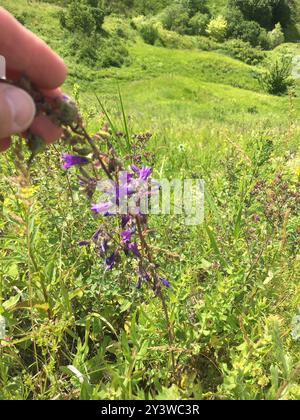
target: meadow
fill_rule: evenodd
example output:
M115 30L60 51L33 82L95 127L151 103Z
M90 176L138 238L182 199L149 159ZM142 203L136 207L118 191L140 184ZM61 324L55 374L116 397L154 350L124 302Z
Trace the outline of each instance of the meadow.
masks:
M300 268L300 168L299 139L300 84L297 80L294 91L280 97L267 93L259 81L265 64L250 65L229 56L220 47L213 50L170 48L146 44L136 31L123 20L129 62L121 67L97 68L77 61L59 21L60 6L45 2L0 0L0 4L9 10L65 58L70 72L63 90L74 97L79 105L90 133L98 132L106 123L132 135L150 132L149 151L153 153L153 176L157 178L203 179L205 183L205 219L202 225L186 226L181 215L151 216L148 224L156 231L151 237L151 245L156 249L158 261L171 285L166 294L170 320L174 335L173 346L168 342L168 328L160 301L147 289L137 290L134 272L122 266L110 271L104 270L103 261L88 248L78 246L78 242L91 237L102 219L91 214L88 198L83 197L74 168L68 171L62 170L61 155L70 148L61 140L36 157L28 173L24 165L28 152L17 153L13 148L0 157L0 314L5 321L5 337L0 335L0 399L84 399L88 400L109 399L300 400L300 290L299 286ZM300 50L297 44L288 41L265 54L271 60L283 50L297 56ZM106 17L104 27L108 33L121 25L119 16ZM216 7L223 7L223 2L213 2Z

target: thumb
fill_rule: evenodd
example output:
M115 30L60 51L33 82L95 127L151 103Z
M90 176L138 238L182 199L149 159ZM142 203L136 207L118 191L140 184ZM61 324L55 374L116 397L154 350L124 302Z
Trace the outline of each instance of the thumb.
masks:
M23 90L8 84L0 83L0 139L9 137L10 135L20 133L27 130L31 124L35 116L35 105L33 99Z

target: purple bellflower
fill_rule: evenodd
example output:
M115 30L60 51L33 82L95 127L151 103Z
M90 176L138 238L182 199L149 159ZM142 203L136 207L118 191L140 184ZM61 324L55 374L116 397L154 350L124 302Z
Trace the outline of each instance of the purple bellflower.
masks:
M64 163L63 167L64 169L68 169L76 165L85 165L89 163L89 159L85 157L72 155L65 153L62 156L62 158Z

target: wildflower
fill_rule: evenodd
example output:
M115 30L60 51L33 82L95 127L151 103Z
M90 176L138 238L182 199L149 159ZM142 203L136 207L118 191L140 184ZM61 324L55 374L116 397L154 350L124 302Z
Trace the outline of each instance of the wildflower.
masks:
M138 290L141 289L142 283L143 281L148 282L150 281L150 276L143 268L139 267L138 272L138 281L136 287Z
M139 173L140 177L140 179L146 181L148 179L152 172L152 169L150 167L144 166L140 171Z
M71 155L64 153L62 156L63 161L64 163L63 167L64 169L68 169L73 166L78 165L85 165L89 163L89 161L86 157Z
M148 179L152 172L152 168L145 166L140 169L137 165L133 164L131 166L132 170L138 174L140 179L141 180L145 181Z
M126 230L128 231L125 231L121 233L121 237L124 242L128 242L131 240L132 232L130 230Z
M69 102L71 100L70 96L69 96L64 93L63 95L62 93L61 99L62 101Z
M103 239L100 246L101 247L101 251L104 253L106 253L108 249L108 241L105 239Z
M102 232L101 228L99 228L94 234L92 237L92 241L95 242L97 242L99 238L100 233Z
M91 209L94 213L98 214L102 214L105 216L107 216L111 214L109 211L111 209L112 205L112 203L108 202L99 202L101 203L93 204L91 208Z
M161 277L159 277L160 282L165 286L165 287L170 288L171 286L170 282L165 278Z
M80 246L85 246L90 245L90 241L81 241L77 244Z
M122 215L121 220L121 225L123 229L124 229L130 220L130 216L128 215Z
M135 242L128 244L128 249L132 252L134 256L140 257L140 253L138 248L138 244Z
M118 256L118 252L116 250L111 256L106 259L105 263L108 269L111 270L113 267L116 261Z

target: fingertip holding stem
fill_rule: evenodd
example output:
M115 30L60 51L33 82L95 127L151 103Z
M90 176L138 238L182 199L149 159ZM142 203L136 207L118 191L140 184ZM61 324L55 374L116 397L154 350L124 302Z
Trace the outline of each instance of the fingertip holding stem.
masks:
M5 151L9 148L11 143L11 139L9 138L4 138L6 139L1 139L0 142L0 153Z
M8 104L10 108L11 114L11 127L12 133L19 133L25 130L29 127L33 120L35 115L35 105L32 98L23 90L17 88L11 87L5 90L5 97Z
M34 102L30 95L23 90L9 85L2 85L0 88L0 138L6 138L13 134L21 133L27 130L32 123L35 116L36 110Z

